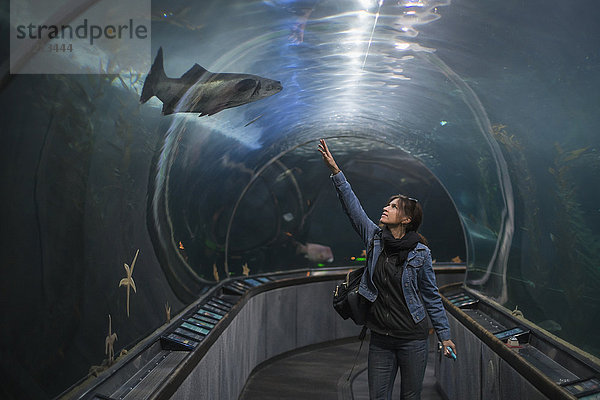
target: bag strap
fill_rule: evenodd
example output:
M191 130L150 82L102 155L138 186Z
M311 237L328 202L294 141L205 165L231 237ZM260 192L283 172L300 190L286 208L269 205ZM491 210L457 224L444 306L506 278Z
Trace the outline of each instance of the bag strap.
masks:
M348 286L350 277L350 273L353 271L351 270L349 271L348 272L346 276L346 277L344 284L345 282L347 287Z
M354 363L350 372L346 380L349 381L356 364L366 336L367 330L368 329L366 325L364 325L358 337L361 341L358 352L357 352Z

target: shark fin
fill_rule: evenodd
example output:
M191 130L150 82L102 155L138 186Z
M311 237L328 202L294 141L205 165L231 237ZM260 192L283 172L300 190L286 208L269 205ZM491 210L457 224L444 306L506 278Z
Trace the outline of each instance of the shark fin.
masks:
M166 75L164 71L163 58L163 52L161 46L158 51L149 73L148 74L144 83L140 100L141 103L145 103L152 97L156 95L155 90L158 83L163 80L166 79Z
M198 64L194 64L189 70L182 75L180 79L185 82L195 83L202 75L208 72L208 71Z

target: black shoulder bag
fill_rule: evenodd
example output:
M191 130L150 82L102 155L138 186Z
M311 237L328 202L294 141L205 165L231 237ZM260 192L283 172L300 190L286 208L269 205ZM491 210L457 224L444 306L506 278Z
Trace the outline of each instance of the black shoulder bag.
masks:
M352 374L362 347L367 330L367 328L365 324L371 303L358 293L360 281L365 270L365 266L349 272L346 277L346 280L337 285L333 298L333 307L344 320L350 318L358 325L364 325L358 338L361 342L352 368L347 378L349 381Z
M333 307L344 320L350 318L358 325L365 325L370 306L370 302L358 293L360 281L365 270L365 266L361 268L351 271L346 275L346 280L337 285L333 297Z

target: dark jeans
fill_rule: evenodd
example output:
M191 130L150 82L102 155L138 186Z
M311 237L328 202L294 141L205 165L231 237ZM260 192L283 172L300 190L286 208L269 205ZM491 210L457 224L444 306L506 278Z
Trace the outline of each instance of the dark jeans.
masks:
M391 400L395 380L398 368L400 369L401 389L400 400L419 400L428 356L428 339L416 340L400 339L372 332L368 360L368 377L370 400Z

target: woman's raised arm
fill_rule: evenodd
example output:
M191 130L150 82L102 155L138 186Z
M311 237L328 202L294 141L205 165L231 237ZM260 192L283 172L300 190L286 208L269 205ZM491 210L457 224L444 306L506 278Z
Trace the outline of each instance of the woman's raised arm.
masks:
M350 185L336 163L323 138L321 140L318 149L322 156L325 163L332 173L332 178L343 208L349 218L352 225L355 230L361 237L366 248L368 248L369 242L378 226L371 221L363 209L358 199L352 190Z

